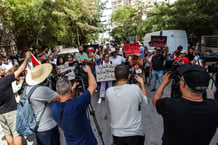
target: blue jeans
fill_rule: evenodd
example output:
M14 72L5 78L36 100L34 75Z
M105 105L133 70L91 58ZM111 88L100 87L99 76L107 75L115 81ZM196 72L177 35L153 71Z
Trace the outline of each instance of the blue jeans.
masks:
M156 89L156 81L158 80L160 84L161 84L163 76L163 70L159 71L152 70L152 81L153 89L157 90Z
M37 145L60 145L59 135L59 131L57 126L47 131L37 132L36 131Z

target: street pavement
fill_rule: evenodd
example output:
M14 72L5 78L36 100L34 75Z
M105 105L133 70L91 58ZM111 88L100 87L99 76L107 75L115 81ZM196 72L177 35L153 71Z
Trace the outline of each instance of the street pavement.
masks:
M152 98L154 94L154 92L150 92L151 88L150 86L146 86L146 88L148 96L148 104L143 104L142 107L142 111L143 121L145 133L145 141L144 145L161 145L161 137L163 133L163 121L161 116L157 114L156 110L155 109L152 104ZM104 140L105 145L111 145L112 143L112 137L110 129L110 116L109 111L107 105L104 100L101 104L97 104L99 93L95 93L95 94L92 98L92 105L95 111L95 116L97 119L98 124L102 133L102 136ZM88 118L90 118L92 127L95 134L97 138L99 145L101 145L102 144L98 133L93 120L93 116L92 115ZM217 145L218 141L218 131L217 131L212 140L210 144L211 145ZM3 134L0 127L0 145L7 145L4 139ZM30 137L27 142L28 143L24 143L24 145L28 144L29 145L37 145L34 139L34 137ZM168 85L165 90L163 94L164 97L168 97L170 94L170 85Z

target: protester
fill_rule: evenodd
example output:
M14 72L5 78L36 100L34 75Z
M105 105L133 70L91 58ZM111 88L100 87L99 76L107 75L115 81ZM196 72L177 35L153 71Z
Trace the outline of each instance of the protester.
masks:
M152 68L152 80L153 90L152 88L151 92L156 91L156 82L158 78L159 82L160 83L162 82L163 72L163 63L166 55L166 51L165 50L164 54L159 53L161 52L161 48L160 47L156 47L155 50L156 50L155 52L155 56L154 54L151 61L152 63L151 62Z
M184 50L183 49L180 53L180 55L173 61L176 62L178 64L185 64L189 63L189 60L186 56L186 54Z
M130 76L129 74L129 70L127 66L123 64L119 65L117 65L115 69L115 77L117 81L117 82L116 86L109 88L106 92L106 97L108 104L111 116L111 129L113 137L114 145L126 145L124 144L133 145L144 145L144 141L145 137L144 130L142 122L141 104L144 102L147 102L147 96L143 80L140 76L136 76L136 80L140 83L141 90L137 85L133 84L127 84Z
M109 61L113 64L121 64L125 62L126 61L125 58L119 55L118 54L115 48L112 48L110 52L110 56L111 55L109 59Z
M65 60L63 56L61 56L61 55L57 57L57 64L56 62L57 66L62 65L66 64L65 63Z
M122 56L123 58L124 56L123 50L120 46L120 44L117 44L115 48L118 53L118 55Z
M178 46L177 49L173 54L173 59L174 59L180 55L180 53L183 49L183 47L182 46Z
M193 66L194 64L198 65L203 66L201 57L200 56L200 52L197 50L195 50L194 53L194 57L192 62Z
M6 72L13 67L12 63L9 63L9 61L7 57L5 56L4 55L3 60L2 69Z
M7 76L1 78L0 81L0 105L0 124L2 127L3 131L5 135L6 140L9 145L22 145L22 138L16 131L16 114L17 106L14 94L13 93L12 86L12 82L15 81L16 77L17 79L21 73L25 70L27 63L27 62L30 57L30 52L26 52L26 54L25 58L23 62L20 66L14 73Z
M49 56L49 63L52 63L50 64L56 65L57 61L55 57L54 59L54 57L51 53Z
M152 52L153 51L149 50L147 51L147 55L144 60L144 68L145 80L145 84L148 84L149 87L151 84L151 68L152 70L151 65L152 56Z
M153 104L156 108L158 113L163 117L164 131L162 139L163 141L162 145L209 145L210 141L215 133L218 125L218 103L213 100L209 99L203 98L202 93L204 91L208 88L208 84L210 79L208 72L202 67L198 65L190 65L186 64L181 66L180 65L179 74L181 75L179 83L182 94L182 98L162 98L162 95L165 88L169 83L171 79L170 77L171 73L166 73L160 86L156 92L153 98Z
M65 64L73 63L74 59L73 55L72 54L68 54L67 57L67 62L66 60Z
M14 81L13 81L11 85L12 85L12 89L17 103L19 102L20 98L19 94L18 93L19 89L20 91L24 82L24 78L25 80L24 76L21 76L19 77ZM5 73L5 76L7 76L14 73L18 68L19 67L12 67L10 70ZM17 83L18 81L18 85Z
M188 50L188 58L190 62L193 60L194 56L194 48L193 47L189 47Z
M79 46L79 52L75 54L77 55L75 56L77 61L81 63L84 63L88 58L87 53L84 52L84 50L83 46Z
M101 82L100 91L99 100L98 98L98 103L99 105L102 101L103 100L105 99L105 96L107 88L110 88L112 85L112 81L103 81L105 82ZM109 60L109 54L105 54L104 57L104 59L101 64L102 65L112 64L111 63Z
M51 106L52 101L59 98L57 93L50 89L49 87L45 86L47 77L48 77L52 70L52 65L48 63L44 63L46 64L37 65L27 73L26 78L26 83L30 86L27 86L26 91L27 95L33 87L37 85L39 85L39 86L32 94L30 98L31 105L33 109L36 119L37 120L39 120L40 116L43 111L44 110L44 112L39 123L39 127L37 129L36 133L37 145L60 145L59 136L59 134L57 124L52 117L50 106ZM45 111L44 109L46 106Z
M95 67L97 59L96 55L97 51L93 50L95 49L91 47L92 48L88 48L88 59L86 60L87 66L88 64L91 69L94 75L95 75Z
M56 88L59 95L60 93L60 102L54 102L52 106L52 114L55 120L62 129L63 129L67 145L97 145L97 141L92 131L91 126L86 114L87 108L91 101L91 95L92 97L97 86L96 81L94 77L90 68L86 65L83 69L88 75L88 83L89 85L87 90L81 95L77 97L73 97L73 93L75 92L76 84L75 82L71 87L71 82L65 78L62 78L57 81Z
M143 61L145 57L144 53L145 55L145 49L143 45L140 41L138 41L140 48L140 50L141 56L140 56Z
M38 61L41 63L46 60L46 59L43 53L39 53L37 56Z

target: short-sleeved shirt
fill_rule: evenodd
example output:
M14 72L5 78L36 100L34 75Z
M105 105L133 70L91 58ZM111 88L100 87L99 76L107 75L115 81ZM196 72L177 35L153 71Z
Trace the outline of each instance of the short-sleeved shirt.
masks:
M106 97L109 108L111 115L111 129L112 133L114 136L123 137L140 135L143 136L144 134L144 128L142 123L141 104L146 99L143 94L141 90L137 85L133 84L124 84L126 85L110 87L106 92Z
M53 128L57 125L52 116L51 111L51 102L57 97L57 93L49 88L50 87L43 86L41 86L37 88L36 89L33 93L30 98L30 101L32 105L32 107L34 111L35 117L36 115L36 120L39 120L39 118L42 112L45 105L46 102L47 104L47 105L43 115L40 121L39 126L37 130L38 131L40 132L49 130ZM26 93L30 93L29 92L32 87L33 86L27 86Z
M209 145L210 141L215 133L218 125L218 103L213 100L207 99L203 100L203 102L195 102L182 98L162 98L164 99L159 99L156 104L157 112L162 115L164 123L164 133L162 138L163 142L163 145Z
M6 76L0 79L0 114L6 113L12 111L16 110L17 108L17 106L14 94L13 93L12 86L12 82L15 81L15 75L13 74Z
M164 67L163 66L164 58L162 54L158 55L155 55L153 56L151 61L152 63L152 69L156 71L160 71L163 70Z
M85 93L80 96L79 96L72 100L71 99L66 102L54 102L52 105L52 114L55 120L62 128L64 132L65 138L68 145L97 145L97 141L92 131L90 123L88 120L86 113L87 108L90 103L91 99L90 91L86 91ZM64 106L64 110L63 112L61 124L60 123L60 115L62 111L63 106Z
M76 60L84 60L88 59L88 57L86 53L84 51L82 54L78 52L78 54L77 52L75 56Z
M111 56L109 59L109 61L113 64L117 64L118 65L124 63L126 61L124 57L118 55L115 57Z

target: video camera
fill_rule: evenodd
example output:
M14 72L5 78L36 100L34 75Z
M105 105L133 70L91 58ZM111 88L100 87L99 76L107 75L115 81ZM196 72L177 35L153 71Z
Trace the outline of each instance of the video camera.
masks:
M218 58L218 54L216 53L211 53L213 54L209 54L206 58L205 56L205 62L209 62L211 63L208 65L208 72L211 73L216 73L218 70L218 64L217 66ZM212 63L210 62L214 62L215 63Z
M80 63L77 61L72 62L74 63L69 63L68 67L72 67L74 68L73 70L69 69L65 71L58 74L52 74L48 77L46 85L47 86L53 89L54 90L56 90L56 82L58 78L67 77L68 74L73 71L75 75L75 79L74 80L80 83L77 86L76 90L81 92L82 90L83 92L83 88L88 88L88 84L87 80L88 76L87 76L86 72L84 72L83 68L85 65L84 63Z
M140 74L143 72L141 71L143 70L139 69L134 68L136 69L132 69L129 63L130 62L125 62L125 65L127 65L129 69L130 78L129 79L128 83L131 84L136 84L137 82L135 78L135 76Z

